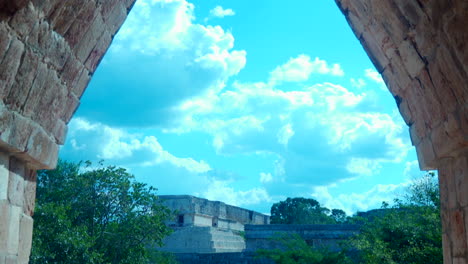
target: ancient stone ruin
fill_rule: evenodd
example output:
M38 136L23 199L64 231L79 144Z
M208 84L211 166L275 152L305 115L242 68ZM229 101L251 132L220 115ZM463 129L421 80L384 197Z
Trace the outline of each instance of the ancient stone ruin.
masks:
M63 144L68 123L79 103L79 99L102 57L133 4L135 0L2 0L0 4L0 123L0 263L27 263L31 245L35 190L35 169L53 169L57 159L58 145ZM335 0L394 96L398 107L409 128L413 144L416 148L421 169L438 169L441 192L441 212L443 224L444 263L468 263L467 229L468 225L468 32L468 0L443 1L439 0Z
M231 252L242 252L245 248L245 242L242 233L246 224L257 225L265 225L269 224L269 216L261 214L257 212L226 204L222 202L209 200L187 195L162 195L163 204L178 214L175 217L174 221L167 223L175 230L172 234L164 239L164 246L160 250L176 253L208 253Z

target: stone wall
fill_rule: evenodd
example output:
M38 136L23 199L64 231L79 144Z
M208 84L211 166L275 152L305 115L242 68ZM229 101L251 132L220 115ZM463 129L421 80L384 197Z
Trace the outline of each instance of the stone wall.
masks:
M437 0L417 0L413 1L399 0L335 0L354 32L383 78L393 96L403 118L409 127L412 143L416 148L421 169L439 169L439 176L441 200L441 212L443 227L444 263L468 263L467 231L468 227L468 53L468 1L464 0L441 1Z
M230 229L243 230L243 224L269 224L269 216L247 209L225 204L225 203L218 201L213 201L188 195L162 195L158 197L162 199L164 205L173 210L177 211L178 214L184 216L184 225L191 225L212 226L214 217L218 227Z
M292 237L297 234L306 241L310 246L317 248L328 248L329 250L336 251L340 250L340 242L358 233L359 231L359 226L355 225L283 225L276 224L272 225L245 225L246 251L250 252L254 252L260 249L265 249L284 248L276 239L283 236Z
M97 66L135 0L66 0L0 0L0 263L27 263L30 251L32 231L37 169L53 169L56 165L59 146L64 143L67 129L67 125L79 104L79 100Z

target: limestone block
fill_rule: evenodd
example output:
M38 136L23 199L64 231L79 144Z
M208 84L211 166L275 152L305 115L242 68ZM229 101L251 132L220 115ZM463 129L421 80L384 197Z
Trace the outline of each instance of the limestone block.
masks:
M432 143L429 138L430 137L426 137L422 139L418 145L416 145L416 149L419 165L421 170L432 170L437 168L436 159L435 153L433 148Z
M0 64L0 100L2 100L9 92L15 78L18 69L20 64L20 60L24 50L24 44L17 39L13 39L10 44L8 51L7 51L3 60Z
M456 192L457 196L457 200L461 207L468 207L468 191L467 193L468 187L468 155L464 155L456 158L454 162L453 169L453 176L455 179ZM465 213L465 217L468 216Z
M39 62L38 67L37 74L31 87L29 95L24 105L22 112L23 116L27 117L31 117L36 114L36 109L39 108L39 103L44 90L47 84L51 83L52 79L52 71L48 69L46 64Z
M73 23L65 34L64 36L69 45L73 49L77 48L76 47L83 38L86 33L90 27L91 23L99 12L96 8L96 3L93 1L86 1L83 5L81 10Z
M419 74L425 65L424 63L415 49L413 44L409 41L405 40L406 41L402 41L398 47L398 49L401 55L401 57L403 64L411 77L414 78Z
M18 254L19 244L19 234L20 220L22 209L21 207L15 206L10 206L10 216L8 226L8 236L7 241L8 245L7 247L7 251L9 254L16 255Z
M104 55L110 45L110 44L112 40L110 33L105 30L96 45L90 53L85 63L85 65L88 70L89 71L93 73Z
M36 193L36 170L31 169L27 169L26 171L25 178L24 195L23 208L23 212L24 214L29 216L33 216L34 212Z
M91 75L88 70L85 69L84 68L80 74L80 76L76 83L73 87L72 91L74 95L78 98L80 98L81 97L91 78Z
M26 215L22 214L20 222L19 239L18 264L19 263L28 263L32 243L33 225L33 219L30 217Z
M60 4L62 4L64 3L60 0L31 0L31 1L35 7L41 14L40 16L43 17L47 17L47 18L57 9Z
M404 17L396 5L394 1L370 1L372 10L372 16L377 18L380 23L385 29L391 37L394 43L399 44L405 38L408 31L408 24Z
M6 51L7 51L10 44L11 38L11 37L7 28L7 25L4 21L0 22L0 62L2 61Z
M457 208L457 196L456 192L455 179L453 176L453 158L444 158L439 161L439 174L438 172L439 182L440 194L441 210L442 216L448 213L452 209ZM449 223L446 215L446 221L442 221L445 225Z
M28 35L31 31L34 25L39 18L38 13L35 9L32 3L28 3L25 7L21 9L17 12L15 14L11 20L10 23L11 26L20 37L23 38ZM30 2L29 0L26 2Z
M415 122L410 108L407 101L405 100L403 100L398 106L399 111L405 122L408 126L410 126Z
M118 2L113 2L112 7L107 14L105 13L104 12L104 7L103 10L102 15L105 19L105 23L107 27L107 30L111 33L112 37L118 30L121 26L125 20L127 16L127 10L125 6L122 3Z
M48 133L45 133L43 129L39 127L35 127L35 130L32 132L27 145L27 153L28 157L23 157L26 159L33 159L29 161L33 163L40 169L54 169L57 163L58 151L58 146L53 139L49 137Z
M427 16L424 12L421 7L417 2L402 0L395 0L396 4L408 23L411 28L415 28L418 24L428 21L428 17Z
M10 216L10 206L8 200L0 200L0 256L7 253L8 251L9 226Z
M8 199L8 186L9 172L8 168L9 164L9 157L7 153L1 152L0 153L0 200L4 200Z
M400 94L411 85L412 80L409 75L404 68L401 60L399 56L393 56L387 65L382 73L382 77L393 96Z
M460 66L464 68L466 74L468 71L468 53L466 52L468 49L468 32L466 29L468 21L468 4L464 1L458 1L458 8L454 8L454 15L449 17L443 21L444 23L444 31L447 36L449 46L453 49L457 59L459 60L461 64Z
M18 260L16 255L10 255L6 256L6 262L4 263L9 264L18 264Z
M68 128L65 122L61 119L57 119L56 121L56 125L54 127L52 131L52 135L54 136L56 144L63 145L65 142L66 135Z
M66 123L68 123L77 109L80 103L79 99L73 94L69 94L66 100L66 103L67 107L62 110L64 110L61 115L61 119Z
M83 64L77 60L75 56L74 55L70 55L67 60L66 64L65 64L61 74L61 79L69 88L71 90L73 89L77 82L83 69Z
M10 110L18 111L23 108L24 104L26 100L37 72L38 63L38 59L37 55L33 54L31 50L26 50L22 61L16 76L16 80L13 85L11 91L5 99L5 103Z
M135 4L136 0L123 0L123 2L125 5L127 9L127 14L133 6Z
M451 250L451 243L449 238L447 234L443 233L442 236L443 254L443 259L444 263L452 263Z
M374 38L368 29L362 33L362 35L360 39L359 39L362 45L366 51L376 68L379 73L382 73L386 67L389 63L389 62L384 52L380 49L379 45Z
M453 133L452 137L449 136L445 128L445 124L442 124L432 129L431 136L431 140L437 157L441 158L442 157L449 157L461 149L463 149L466 145L463 134L459 133Z
M39 42L38 40L39 49L44 53L48 60L49 64L53 65L56 70L61 70L63 67L70 53L70 49L64 38L60 35L51 29L48 23L44 22L39 32Z
M25 170L24 163L14 157L10 158L9 168L10 172L9 171L8 194L8 199L11 204L16 206L23 207L24 184L25 186L23 175L25 174Z
M81 62L85 62L91 52L98 42L99 38L103 33L105 29L105 25L102 16L98 13L94 20L91 24L89 29L83 37L79 42L78 46L74 50L76 56Z
M440 102L439 96L435 92L435 88L429 75L425 68L423 69L417 77L419 85L415 85L414 89L421 89L420 93L422 97L419 102L413 100L414 104L418 103L418 107L423 109L430 117L424 120L426 125L430 128L432 128L440 124L441 120L445 117L445 113L449 107L442 106Z
M450 231L449 235L451 239L452 243L452 257L464 257L467 252L467 241L464 214L462 210L455 209L457 210L450 210L449 215Z
M83 0L69 0L66 5L61 5L54 11L50 17L50 22L51 26L58 34L63 36L68 30L72 24L83 7Z

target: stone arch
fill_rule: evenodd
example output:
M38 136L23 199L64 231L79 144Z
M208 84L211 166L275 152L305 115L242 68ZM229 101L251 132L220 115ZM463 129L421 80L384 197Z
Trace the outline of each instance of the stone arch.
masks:
M79 99L117 31L123 23L135 0L91 0L87 1L75 0L3 0L0 6L0 263L27 263L30 254L35 192L35 170L55 168L59 145L64 143L68 123L79 104ZM412 143L416 148L421 169L438 169L441 192L441 211L443 226L444 263L468 263L467 231L468 225L468 33L468 2L464 0L441 1L437 0L335 0L338 6L346 17L351 27L385 81L396 102L402 116L409 127Z

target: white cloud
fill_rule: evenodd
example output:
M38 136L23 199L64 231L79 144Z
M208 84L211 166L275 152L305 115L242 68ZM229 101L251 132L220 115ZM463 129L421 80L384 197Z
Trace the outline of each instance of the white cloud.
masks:
M411 182L404 182L400 184L380 184L376 185L366 192L358 193L352 193L333 195L329 191L336 186L321 186L315 187L311 196L320 201L322 205L328 208L341 209L345 211L349 215L351 215L357 211L366 211L371 209L380 208L383 201L392 204L394 198L402 194Z
M352 86L357 88L361 88L365 86L366 84L366 82L361 78L356 79L352 78L350 80Z
M71 154L85 153L88 159L94 159L94 158L121 163L138 164L141 166L153 166L159 164L168 164L172 166L182 168L193 173L202 173L210 171L212 167L203 160L197 161L192 158L185 158L177 157L166 151L154 136L143 136L136 134L130 134L121 129L113 128L100 123L93 123L81 118L73 118L69 125L68 137L71 142L71 149L63 150Z
M302 82L308 80L311 74L315 73L318 74L324 74L338 76L343 76L344 73L339 64L334 64L330 67L326 61L316 58L312 61L310 57L306 55L302 54L296 58L292 58L284 64L275 68L270 74L270 83L291 82Z
M273 179L272 175L270 174L272 173L267 173L261 172L260 175L260 182L263 183L267 183L272 181Z
M197 96L213 93L223 89L227 80L238 73L246 65L246 52L242 50L234 50L234 36L220 26L202 25L194 22L194 6L185 0L143 0L137 1L102 62L101 73L95 75L86 95L89 100L84 100L77 115L93 120L116 126L165 126L178 120L177 113L173 111L185 100ZM108 93L108 87L112 87L112 93Z
M265 202L270 202L271 199L267 191L263 188L254 188L244 191L236 191L233 187L229 187L231 182L228 181L212 180L207 188L206 192L198 194L207 199L214 200L222 201L227 204L231 205L240 206L245 206L259 204Z
M215 17L222 18L226 16L234 16L235 14L235 12L231 9L225 9L221 6L217 5L219 6L217 6L211 10L210 9L210 14Z

